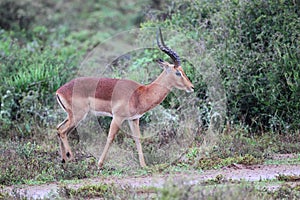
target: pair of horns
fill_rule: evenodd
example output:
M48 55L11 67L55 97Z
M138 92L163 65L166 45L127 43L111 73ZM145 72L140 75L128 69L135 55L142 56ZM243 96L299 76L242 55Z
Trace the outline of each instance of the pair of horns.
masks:
M180 59L177 53L170 48L165 45L164 42L162 35L161 29L159 28L158 28L156 36L157 44L161 51L162 51L168 55L173 61L174 62L174 66L176 67L180 66ZM159 37L161 41L161 42L160 44Z

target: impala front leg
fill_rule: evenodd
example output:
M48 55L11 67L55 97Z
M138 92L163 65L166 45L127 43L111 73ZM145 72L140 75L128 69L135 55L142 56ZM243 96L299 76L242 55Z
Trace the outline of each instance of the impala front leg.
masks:
M99 160L98 165L101 169L102 168L105 158L110 146L113 141L115 136L119 130L120 125L121 127L122 122L123 121L117 118L113 118L111 123L110 126L109 132L108 136L107 141L102 154Z
M140 132L139 123L139 119L134 119L136 120L129 120L128 123L129 121L130 128L133 134L133 137L135 141L138 153L140 165L142 167L146 167L146 166L143 153L141 144L140 139Z

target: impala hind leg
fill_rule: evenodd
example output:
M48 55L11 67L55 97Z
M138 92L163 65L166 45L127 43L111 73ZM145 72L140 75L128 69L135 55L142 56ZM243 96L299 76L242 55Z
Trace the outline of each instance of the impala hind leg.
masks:
M119 130L120 125L121 127L122 121L122 120L115 118L113 118L111 123L110 126L109 133L107 139L106 144L103 151L98 163L98 165L101 169L102 168L105 158L110 146L113 141L115 136Z
M64 147L64 145L58 133L58 139L60 147L61 157L61 162L64 163L65 163L67 159L66 155L66 151Z
M61 155L62 163L65 163L66 159L66 153L65 148L61 139L59 131L57 131L57 137L59 142ZM68 118L67 117L64 121L57 126L57 130L59 130L61 126L62 126L67 122Z
M70 120L71 119L67 118L60 124L59 124L57 128L59 141L61 153L62 161L62 163L65 163L67 160L68 157L71 161L73 158L73 154L70 147L67 139L68 135L75 127L75 123Z
M139 119L134 119L136 120L129 120L128 123L129 121L130 128L133 134L133 137L135 141L138 153L140 165L142 167L146 167L146 166L143 153L141 144L140 139L140 132L139 123Z
M57 127L58 134L60 139L60 143L62 156L62 162L63 162L67 161L67 157L69 160L73 160L74 157L68 142L68 134L73 131L80 122L80 121L84 119L88 113L88 107L85 108L87 109L78 109L74 108L74 110L66 110L67 114L68 112L68 117L60 124Z

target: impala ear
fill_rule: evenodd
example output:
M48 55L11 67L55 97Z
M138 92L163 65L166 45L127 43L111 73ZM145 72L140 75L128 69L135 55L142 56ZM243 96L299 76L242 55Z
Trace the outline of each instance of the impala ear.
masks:
M166 70L167 74L168 72L169 74L170 68L169 64L161 59L157 59L156 61L162 69Z
M155 61L161 66L163 65L164 61L160 58Z
M166 66L165 61L164 61L161 59L157 59L156 61L162 69L165 69Z

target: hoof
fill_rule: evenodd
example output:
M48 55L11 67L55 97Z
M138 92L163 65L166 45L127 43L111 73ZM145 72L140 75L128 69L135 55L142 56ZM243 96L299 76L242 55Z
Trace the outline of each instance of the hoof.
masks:
M68 152L67 151L66 155L69 159L71 156L72 155Z
M98 163L98 167L99 169L103 169L103 163Z

